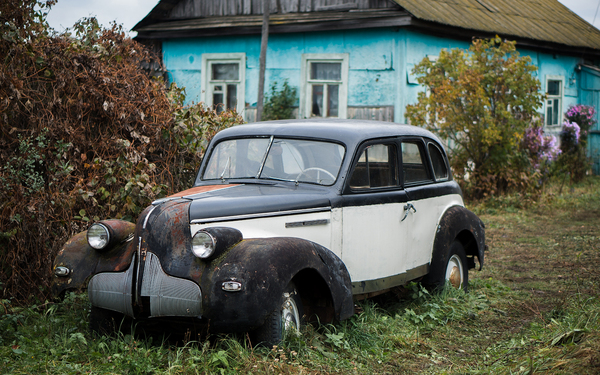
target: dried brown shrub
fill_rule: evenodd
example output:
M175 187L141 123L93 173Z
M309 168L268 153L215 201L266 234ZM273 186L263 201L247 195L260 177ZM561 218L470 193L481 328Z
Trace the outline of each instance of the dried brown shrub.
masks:
M53 2L33 0L8 0L0 4L0 162L0 298L12 297L21 302L34 298L47 299L53 258L67 238L87 227L89 221L107 218L134 219L153 199L189 187L206 143L206 139L219 129L242 121L235 113L227 112L219 115L200 106L184 108L181 90L167 90L161 82L151 79L139 66L153 57L143 46L128 38L119 26L114 25L109 29L101 28L93 18L82 21L73 28L75 35L54 33L46 26L44 13Z

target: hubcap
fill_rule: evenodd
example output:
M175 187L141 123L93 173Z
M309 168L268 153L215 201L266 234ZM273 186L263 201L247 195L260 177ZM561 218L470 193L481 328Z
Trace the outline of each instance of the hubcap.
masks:
M289 293L284 293L284 301L282 307L282 322L284 331L290 331L295 332L299 331L299 323L300 319L297 306L294 300Z
M446 272L445 280L450 282L453 287L458 289L462 286L463 282L463 266L459 256L454 254L448 262Z

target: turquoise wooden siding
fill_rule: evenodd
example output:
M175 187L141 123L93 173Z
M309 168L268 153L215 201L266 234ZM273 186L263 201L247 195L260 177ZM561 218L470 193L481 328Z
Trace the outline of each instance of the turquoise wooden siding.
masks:
M415 77L411 77L410 70L426 56L438 56L442 49L469 48L469 43L414 32L403 29L373 29L369 30L352 30L322 33L282 34L270 35L267 58L266 87L275 81L280 83L287 79L291 86L299 88L301 81L300 75L302 54L349 53L348 106L394 106L397 122L404 122L405 105L416 102L418 92L424 90L416 82ZM171 79L181 86L185 86L189 102L199 102L202 88L200 80L202 53L246 53L246 103L255 104L257 96L260 41L259 35L170 40L163 42L164 61ZM530 56L539 69L538 76L545 91L545 80L548 75L564 77L565 82L562 113L570 106L579 102L578 80L571 81L570 77L576 77L575 69L579 61L577 57L552 55L521 49L520 54Z
M469 48L469 43L452 39L433 36L401 28L380 28L361 30L348 30L320 33L274 34L269 36L265 89L267 93L272 82L281 83L285 80L300 93L302 54L349 54L348 89L348 107L360 108L351 113L363 112L365 107L392 109L394 122L405 122L405 106L416 102L418 93L423 90L409 71L426 56L438 56L442 49ZM163 42L164 61L171 80L186 88L188 103L200 101L202 86L200 76L202 68L202 55L206 53L246 53L245 100L247 105L255 105L257 96L260 43L260 35L251 35L168 40ZM577 68L581 58L574 56L550 54L520 48L520 53L531 57L532 63L538 67L537 75L545 92L547 77L560 78L564 82L561 113L565 113L569 106L580 103L594 105L599 110L600 76L586 73L582 75ZM595 159L596 173L600 173L600 151L600 132L591 145L590 153ZM558 134L560 126L547 128L548 133ZM582 84L593 85L593 89L583 88ZM545 105L538 109L542 115L545 111Z
M597 111L596 114L596 125L590 132L588 140L588 151L593 163L592 168L595 175L600 175L600 115L597 110L600 110L600 71L594 70L589 68L583 67L580 73L581 85L581 104L595 106Z

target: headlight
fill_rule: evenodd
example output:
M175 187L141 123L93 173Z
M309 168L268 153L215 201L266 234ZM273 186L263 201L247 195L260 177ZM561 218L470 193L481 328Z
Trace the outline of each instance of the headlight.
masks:
M192 250L195 255L200 258L208 258L214 253L216 245L216 240L213 236L208 233L204 231L199 231L192 237Z
M87 232L87 240L89 245L93 248L97 250L101 250L105 248L109 244L110 240L110 233L108 229L104 224L96 223L91 225Z

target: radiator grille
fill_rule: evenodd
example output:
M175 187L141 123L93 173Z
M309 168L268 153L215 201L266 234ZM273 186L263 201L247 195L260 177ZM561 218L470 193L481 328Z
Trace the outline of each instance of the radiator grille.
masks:
M173 316L200 317L202 304L200 287L192 281L173 277L166 274L161 267L159 259L155 254L148 252L146 258L144 272L141 289L141 296L150 297L150 312L152 317Z
M98 274L92 277L88 285L88 294L91 305L122 313L133 318L132 295L132 291L133 269L135 261L135 255L129 267L125 272L107 272Z

